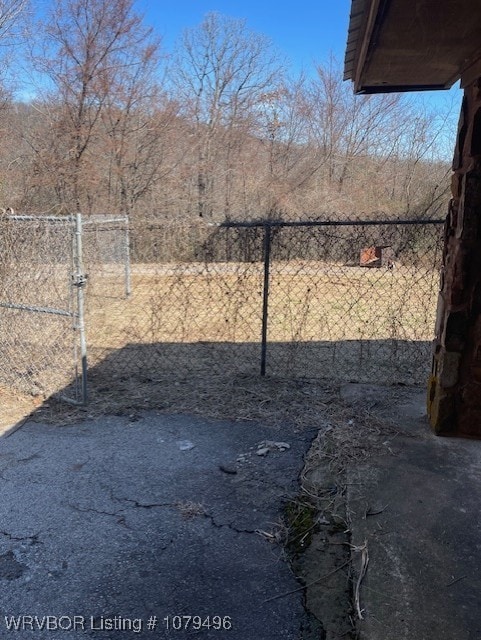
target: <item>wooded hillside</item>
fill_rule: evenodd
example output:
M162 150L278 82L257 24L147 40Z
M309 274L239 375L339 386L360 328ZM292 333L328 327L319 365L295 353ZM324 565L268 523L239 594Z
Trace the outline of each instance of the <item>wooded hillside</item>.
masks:
M55 0L43 21L30 25L28 43L12 44L12 23L20 34L26 12L23 0L4 2L0 27L4 48L14 50L16 62L5 62L23 69L13 90L5 83L1 105L0 204L24 212L125 213L132 217L182 221L200 217L209 220L279 217L291 219L325 216L444 216L451 170L445 154L453 137L450 114L430 111L405 95L353 96L351 84L343 82L341 66L335 59L321 62L303 75L293 76L266 36L251 32L244 21L210 13L197 28L187 30L172 52L164 49L159 39L135 11L132 0ZM35 80L35 92L22 102L22 78L27 74ZM17 8L7 15L6 6Z

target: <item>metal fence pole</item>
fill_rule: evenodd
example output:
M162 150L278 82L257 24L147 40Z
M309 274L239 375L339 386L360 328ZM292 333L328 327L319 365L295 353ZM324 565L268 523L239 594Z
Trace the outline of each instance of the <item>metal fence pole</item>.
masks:
M268 311L269 295L269 280L270 262L271 240L271 226L268 222L263 225L264 229L264 269L263 292L262 321L261 355L261 376L265 376L266 372L267 348Z
M131 271L130 248L130 237L129 218L127 215L125 218L126 227L125 225L125 294L127 298L130 297L132 291L131 286Z
M86 404L88 399L87 378L88 367L87 366L87 346L85 326L85 311L84 288L86 284L86 274L84 273L82 239L82 215L78 211L75 216L74 245L74 271L72 284L76 287L77 297L77 327L79 334L81 365L81 403Z

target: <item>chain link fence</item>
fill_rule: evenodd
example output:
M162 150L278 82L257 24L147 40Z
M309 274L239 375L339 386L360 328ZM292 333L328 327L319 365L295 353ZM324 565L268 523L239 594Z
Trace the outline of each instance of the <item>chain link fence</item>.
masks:
M413 384L424 383L429 372L441 257L442 220L383 221L332 221L289 223L278 221L252 223L232 222L217 226L201 224L160 224L150 221L130 224L131 260L131 295L127 298L108 298L108 277L89 281L87 328L92 382L107 390L112 379L184 384L201 376L228 376L233 373L302 378Z
M113 381L152 381L158 384L195 384L196 380L242 374L301 379L416 384L425 382L429 371L442 245L442 220L382 221L355 220L228 222L221 225L160 223L146 220L129 223L125 217L71 217L2 216L0 224L0 382L34 394L63 393L69 400L83 402L87 399L87 370L92 389L109 391Z
M69 218L21 216L1 216L0 224L0 382L6 386L11 386L33 395L44 395L52 391L67 388L66 394L73 399L77 399L77 377L76 362L77 340L73 329L76 312L76 300L73 294L71 279L74 272L72 244L72 224Z
M413 384L424 383L429 373L431 343L433 336L441 257L441 226L430 221L408 223L378 222L371 224L351 221L343 224L335 223L304 227L280 225L271 229L271 265L269 275L269 301L267 309L267 370L282 375L326 377L342 381L398 383Z
M105 215L86 219L83 227L81 216L51 216L1 215L0 220L0 384L34 396L45 396L55 394L72 403L85 403L87 396L87 347L85 329L85 306L84 293L87 282L86 268L95 274L93 280L102 279L102 290L109 281L111 295L125 297L129 292L128 229L125 219L111 219Z
M84 269L88 277L89 290L87 295L120 300L130 297L131 291L130 236L130 231L127 217L121 216L116 217L103 214L82 216L82 254Z

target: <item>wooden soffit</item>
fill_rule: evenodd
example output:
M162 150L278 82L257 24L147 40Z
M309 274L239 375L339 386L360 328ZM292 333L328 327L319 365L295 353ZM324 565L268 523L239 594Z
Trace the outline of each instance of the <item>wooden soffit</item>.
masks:
M481 62L481 0L352 0L348 39L345 58L345 79L353 80L355 93L377 93L386 92L449 89L460 77L465 85L477 76Z

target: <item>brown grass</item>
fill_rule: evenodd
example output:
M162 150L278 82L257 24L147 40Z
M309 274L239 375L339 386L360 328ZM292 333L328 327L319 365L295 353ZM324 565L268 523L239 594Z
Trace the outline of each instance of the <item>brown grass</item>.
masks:
M259 341L262 312L262 269L260 264L230 264L211 265L172 265L156 271L155 265L135 265L132 278L133 294L129 300L107 297L108 292L118 287L118 281L111 275L95 283L93 287L95 294L91 301L89 319L91 345L96 348L117 349L129 343L179 342L183 343L212 342L254 343ZM269 340L276 342L298 342L376 339L432 340L438 274L428 270L400 266L395 271L310 263L290 262L274 264L271 270L269 309Z
M382 269L367 269L314 262L291 261L272 265L269 310L268 378L260 379L259 370L262 299L262 266L258 263L133 265L131 298L123 297L122 268L113 266L97 271L91 266L88 288L87 328L88 332L91 403L86 410L62 407L52 399L42 415L65 420L112 410L136 417L138 409L153 408L241 420L259 420L276 426L289 422L302 429L317 424L336 394L329 380L348 380L363 373L370 381L392 381L397 377L412 384L420 381L428 364L429 345L436 305L437 275L434 271L400 266L393 272ZM40 377L46 394L57 391L72 378L72 360L65 348L61 367L45 357L49 366L35 370L37 387ZM37 316L27 335L31 351L18 357L33 362L40 346L49 344L42 319ZM52 347L45 350L54 355Z

